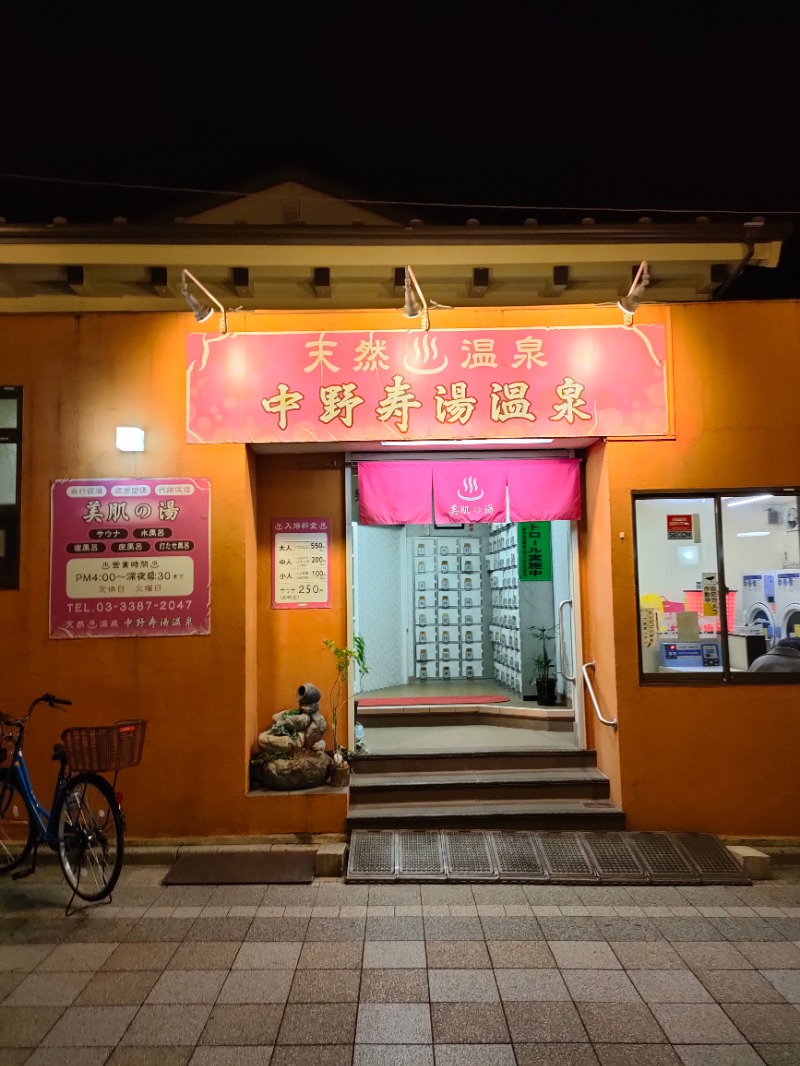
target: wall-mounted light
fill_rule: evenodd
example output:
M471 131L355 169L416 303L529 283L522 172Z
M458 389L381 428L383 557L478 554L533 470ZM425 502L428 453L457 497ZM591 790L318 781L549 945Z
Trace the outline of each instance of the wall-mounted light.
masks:
M632 280L628 293L617 301L617 306L624 312L624 325L631 325L634 313L638 308L644 293L650 281L647 262L642 261Z
M116 446L118 450L128 452L143 452L145 449L145 432L142 428L127 426L118 426L116 429Z
M192 311L198 323L204 322L214 313L212 308L206 305L190 292L187 283L187 278L191 280L194 284L212 303L220 311L220 333L227 333L227 321L225 308L189 270L183 269L181 273L181 294Z

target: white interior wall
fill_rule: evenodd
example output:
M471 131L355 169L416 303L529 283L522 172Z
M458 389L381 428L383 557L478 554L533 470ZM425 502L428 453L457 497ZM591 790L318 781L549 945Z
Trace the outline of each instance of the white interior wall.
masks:
M407 683L405 635L408 626L407 601L407 572L405 548L405 527L391 526L362 526L358 527L355 567L357 574L355 585L357 633L365 639L365 656L369 672L360 678L360 691L364 693L383 688Z

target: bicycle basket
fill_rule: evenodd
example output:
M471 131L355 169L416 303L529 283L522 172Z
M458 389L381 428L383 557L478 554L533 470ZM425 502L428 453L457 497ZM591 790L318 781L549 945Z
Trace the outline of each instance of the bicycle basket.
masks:
M61 734L71 771L116 771L138 765L141 760L147 723L146 719L119 720L111 726L92 726L70 727Z

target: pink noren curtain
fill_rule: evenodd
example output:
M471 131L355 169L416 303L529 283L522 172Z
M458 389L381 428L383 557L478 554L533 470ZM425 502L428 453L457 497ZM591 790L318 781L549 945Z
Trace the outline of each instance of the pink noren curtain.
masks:
M580 463L576 458L526 460L485 460L441 462L429 461L366 461L358 464L360 522L367 525L430 524L435 517L436 524L506 521L506 485L509 499L509 517L510 522L577 520L581 516Z

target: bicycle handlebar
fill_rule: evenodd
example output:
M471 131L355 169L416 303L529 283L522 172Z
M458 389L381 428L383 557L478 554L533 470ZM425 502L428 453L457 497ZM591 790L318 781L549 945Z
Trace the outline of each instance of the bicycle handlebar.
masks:
M0 711L0 723L2 724L20 728L28 721L36 705L40 703L46 703L48 706L65 708L72 705L72 700L58 697L51 693L45 693L33 701L24 717L16 719Z
M44 702L51 706L72 706L72 699L60 698L50 693L46 693L35 702Z

